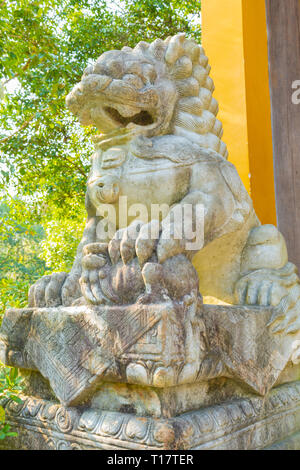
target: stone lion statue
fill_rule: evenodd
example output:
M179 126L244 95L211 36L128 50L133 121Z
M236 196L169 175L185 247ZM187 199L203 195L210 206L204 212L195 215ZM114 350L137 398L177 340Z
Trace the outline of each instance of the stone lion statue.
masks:
M170 296L175 299L182 299L198 290L198 280L201 294L215 297L229 304L267 305L280 306L271 322L274 332L293 333L299 329L300 288L296 267L289 262L284 238L274 225L261 225L254 211L252 202L234 166L227 161L228 153L222 138L222 123L217 119L218 103L212 96L214 89L207 58L202 47L181 33L163 40L158 39L151 43L141 42L133 49L128 47L103 53L94 64L87 67L81 80L67 96L67 107L76 115L83 126L94 126L101 132L94 137L95 151L91 158L91 169L87 184L86 204L88 219L71 273L57 273L41 278L29 291L29 306L53 306L83 303L102 304L126 304ZM138 204L150 209L153 204L166 204L171 210L162 217L143 220L128 210L127 225L117 224L115 234L99 234L97 228L103 216L100 208L111 206L120 211L120 197L126 196L128 208ZM197 225L196 205L204 208L203 244L200 249L187 248L187 239L175 237L178 223L173 216L177 208L186 205L192 206L191 221L193 226ZM152 238L144 235L153 229L158 235Z

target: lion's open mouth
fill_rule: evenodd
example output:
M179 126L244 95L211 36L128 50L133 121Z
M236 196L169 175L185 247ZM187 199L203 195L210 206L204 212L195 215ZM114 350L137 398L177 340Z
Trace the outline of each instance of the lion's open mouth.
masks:
M141 126L145 126L153 124L154 120L150 113L144 110L130 117L125 117L121 115L117 109L110 107L106 107L105 110L108 115L119 125L125 128L128 124L133 123Z

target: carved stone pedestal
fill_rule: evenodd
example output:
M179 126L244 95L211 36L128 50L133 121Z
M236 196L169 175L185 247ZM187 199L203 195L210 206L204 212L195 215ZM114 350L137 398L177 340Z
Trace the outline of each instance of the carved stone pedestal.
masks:
M23 403L4 402L7 419L18 432L18 437L1 443L1 447L23 449L221 449L300 448L300 370L297 364L299 341L298 335L273 335L266 325L274 312L273 308L204 305L191 326L184 315L174 309L172 302L156 305L137 304L123 307L88 306L10 310L5 314L0 335L0 361L22 368L25 381Z
M10 423L18 432L18 437L0 443L0 448L21 449L55 449L60 450L103 449L158 450L169 449L194 450L216 449L232 450L265 449L300 449L300 381L275 387L265 398L253 395L246 398L241 398L167 419L148 417L140 417L125 413L104 411L83 407L65 408L55 402L24 396L22 404L7 403L6 410Z

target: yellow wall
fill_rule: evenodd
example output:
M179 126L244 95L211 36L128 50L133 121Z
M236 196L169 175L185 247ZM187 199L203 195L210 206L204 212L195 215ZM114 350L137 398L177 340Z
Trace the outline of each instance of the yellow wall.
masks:
M271 120L268 72L267 35L265 9L265 0L202 0L202 37L203 45L212 67L211 75L215 83L216 89L214 95L219 102L220 108L219 119L223 122L224 130L224 140L227 144L229 153L229 160L235 164L246 187L253 199L256 212L263 223L276 223Z
M248 145L251 180L251 192L257 214L263 223L276 223L276 215L273 158L270 95L268 65L268 53L265 0L243 0L243 19L245 62L246 91L248 136Z
M228 146L229 158L236 166L243 181L248 191L250 190L248 149L247 140L246 99L244 63L242 13L242 5L240 0L202 0L202 42L212 68L211 75L216 87L214 96L219 102L220 109L218 118L223 122L224 132L223 139Z

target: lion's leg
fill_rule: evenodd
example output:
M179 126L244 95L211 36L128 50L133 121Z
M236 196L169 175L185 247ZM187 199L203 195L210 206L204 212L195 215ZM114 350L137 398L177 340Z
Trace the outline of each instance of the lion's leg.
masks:
M273 318L271 324L276 323L274 333L285 330L290 333L297 331L300 327L300 290L299 279L297 273L297 268L292 263L288 262L288 256L285 241L282 235L274 225L264 225L252 229L250 233L242 254L241 265L241 275L235 287L235 297L238 304L258 305L267 306L271 305L277 308Z

